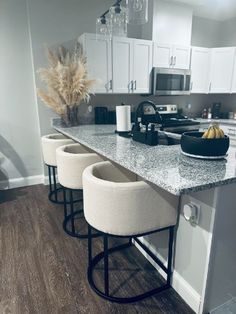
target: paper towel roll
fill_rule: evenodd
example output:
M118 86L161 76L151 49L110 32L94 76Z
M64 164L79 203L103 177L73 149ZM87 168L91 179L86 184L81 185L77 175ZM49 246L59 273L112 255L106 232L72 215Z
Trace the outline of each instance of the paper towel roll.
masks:
M116 106L116 118L117 132L129 132L131 129L131 106L129 105L123 105L119 106Z

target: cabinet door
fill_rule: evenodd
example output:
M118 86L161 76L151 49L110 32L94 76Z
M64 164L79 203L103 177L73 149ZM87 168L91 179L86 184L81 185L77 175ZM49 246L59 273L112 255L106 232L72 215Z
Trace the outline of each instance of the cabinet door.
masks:
M235 50L235 48L213 48L211 52L211 60L210 79L210 83L209 92L212 93L230 93L231 89L231 86L233 70Z
M209 78L210 56L210 49L204 48L194 47L192 48L191 59L191 93L208 93L209 82Z
M85 34L83 39L83 43L86 54L87 60L88 77L92 79L96 79L97 81L94 90L95 93L103 93L112 92L112 86L111 81L112 77L111 66L111 45L110 41L103 36L97 36L93 34Z
M236 93L236 56L235 54L234 67L233 73L232 84L231 91L232 93Z
M189 69L190 65L190 51L191 51L190 47L182 46L174 46L173 49L173 67L177 69Z
M158 67L169 68L171 67L173 58L172 57L172 45L164 44L163 45L161 44L154 43L153 48L153 67Z
M112 43L112 53L113 63L112 61L113 67L113 93L128 93L132 92L132 83L133 61L132 63L133 57L132 53L133 49L133 40L125 38L114 37Z
M150 82L152 66L152 42L143 40L134 40L133 47L133 93L150 93L150 89L151 85Z

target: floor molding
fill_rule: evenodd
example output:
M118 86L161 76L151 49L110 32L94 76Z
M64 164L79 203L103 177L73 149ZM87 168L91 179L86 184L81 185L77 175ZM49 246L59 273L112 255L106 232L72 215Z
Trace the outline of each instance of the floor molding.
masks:
M179 294L192 309L195 313L199 313L199 309L201 304L201 297L178 272L174 270L173 273L172 282L172 286L175 291ZM134 241L134 243L137 248L144 256L157 270L161 275L162 277L166 278L166 275L162 269L148 256L147 255L145 251ZM147 241L142 237L141 236L140 241L148 247L166 266L166 262L160 254L152 247L148 241Z
M0 181L0 189L7 190L7 189L11 189L28 186L40 184L44 183L44 176L42 175L36 175L38 176L33 176L16 178L3 181Z

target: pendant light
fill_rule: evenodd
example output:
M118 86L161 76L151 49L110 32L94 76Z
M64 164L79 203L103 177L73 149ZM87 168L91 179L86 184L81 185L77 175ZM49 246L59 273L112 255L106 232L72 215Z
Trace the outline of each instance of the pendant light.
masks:
M126 7L122 6L121 5L122 0L117 0L114 5L100 16L96 21L96 34L108 36L111 39L112 36L122 36L127 37L127 23L135 25L143 24L147 23L148 19L148 0L126 0Z
M148 0L126 0L128 16L128 23L133 25L144 24L148 22Z
M108 17L109 21L110 29L112 37L113 36L121 36L126 37L127 35L127 12L126 8L120 5L120 3L117 3L109 9Z

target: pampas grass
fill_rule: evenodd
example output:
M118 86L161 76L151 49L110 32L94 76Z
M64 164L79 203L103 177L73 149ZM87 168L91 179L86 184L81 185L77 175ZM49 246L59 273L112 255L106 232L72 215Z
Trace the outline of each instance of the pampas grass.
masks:
M86 59L83 53L81 45L77 44L75 49L71 54L65 47L61 46L54 51L47 48L46 50L49 66L48 68L42 68L38 70L39 75L41 79L47 87L47 90L37 89L37 94L45 104L58 114L62 116L68 115L68 111L75 111L75 107L78 107L82 101L89 102L91 89L95 82L95 80L89 80L87 76Z

